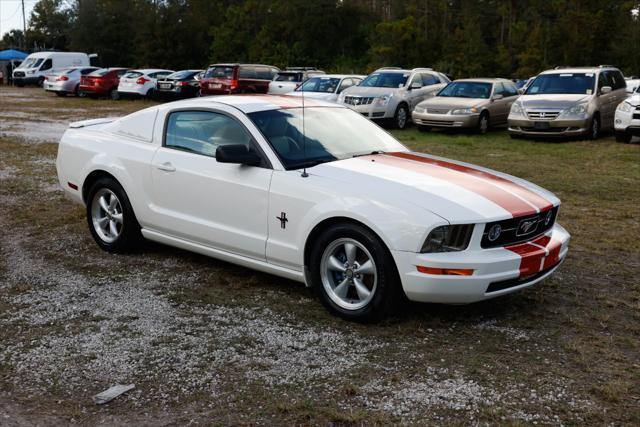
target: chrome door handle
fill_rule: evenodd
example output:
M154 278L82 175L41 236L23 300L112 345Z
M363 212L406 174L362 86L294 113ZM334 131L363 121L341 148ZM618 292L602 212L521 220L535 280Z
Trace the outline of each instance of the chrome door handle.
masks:
M165 162L157 165L155 166L160 170L168 172L173 172L177 169L169 162Z

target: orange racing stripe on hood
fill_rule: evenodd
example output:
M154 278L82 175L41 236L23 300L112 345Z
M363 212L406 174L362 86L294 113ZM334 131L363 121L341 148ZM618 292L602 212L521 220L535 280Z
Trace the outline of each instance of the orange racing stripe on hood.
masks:
M461 173L468 174L483 180L491 182L509 192L524 200L531 205L532 205L541 212L553 208L552 203L536 193L508 179L474 168L446 161L406 152L388 153L392 156L434 165L454 170Z
M370 161L373 160L378 163L426 175L446 181L479 195L508 211L514 217L535 214L537 210L531 204L500 186L494 184L486 179L482 179L472 174L441 166L429 162L425 162L396 155L402 153L391 153L382 155L358 157L361 159ZM415 156L418 160L422 157Z

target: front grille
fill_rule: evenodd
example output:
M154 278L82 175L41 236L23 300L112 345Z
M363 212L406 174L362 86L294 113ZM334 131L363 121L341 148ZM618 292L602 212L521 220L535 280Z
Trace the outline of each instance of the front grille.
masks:
M558 262L551 266L546 269L542 270L534 275L521 278L517 278L496 282L491 283L487 288L485 292L486 293L498 292L499 291L523 285L530 283L538 279L557 267L561 263Z
M370 97L350 96L345 96L344 102L347 104L356 106L359 105L366 105L370 104L374 101L375 97Z
M640 113L634 113L632 117L632 119L637 120L635 119L640 119Z
M433 120L423 120L422 119L421 124L429 125L443 127L451 127L455 125L455 123L451 121Z
M533 127L520 127L520 130L529 132L550 133L560 133L565 132L571 130L571 128L561 127L538 128Z
M449 109L428 108L427 108L426 111L427 113L434 114L448 114L449 110Z
M481 247L486 248L501 247L523 242L530 241L541 235L553 227L557 216L558 208L557 206L533 215L517 217L505 220L488 223L485 226L481 242ZM496 224L501 227L501 232L498 238L493 241L489 241L489 230ZM534 225L528 229L523 233L521 226L526 222L535 221ZM549 222L545 224L546 215L550 211L552 212Z
M18 71L14 72L14 77L25 77L25 73L21 71Z
M527 114L530 120L552 120L556 119L559 115L561 111L551 111L545 110L543 111L527 111Z

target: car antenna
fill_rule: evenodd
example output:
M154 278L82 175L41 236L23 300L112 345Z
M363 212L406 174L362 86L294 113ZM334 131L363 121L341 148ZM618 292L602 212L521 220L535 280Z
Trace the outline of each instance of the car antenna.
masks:
M300 177L307 178L309 175L306 170L306 143L305 120L305 110L304 89L304 85L301 86L302 108L302 122L303 144L303 171Z

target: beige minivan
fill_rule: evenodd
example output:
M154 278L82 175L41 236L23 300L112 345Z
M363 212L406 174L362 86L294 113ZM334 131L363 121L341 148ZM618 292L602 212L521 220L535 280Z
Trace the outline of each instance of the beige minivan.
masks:
M586 136L592 139L598 139L602 130L613 129L615 111L618 104L626 98L626 83L620 70L611 66L560 68L546 71L538 75L518 100L513 104L508 118L509 132L512 137L523 136L549 137L554 136Z
M412 114L412 121L422 130L429 130L433 128L461 128L474 129L480 133L486 133L490 126L505 124L512 104L520 96L514 83L506 79L492 78L477 78L475 79L460 79L450 83L435 96L427 99L416 106Z

